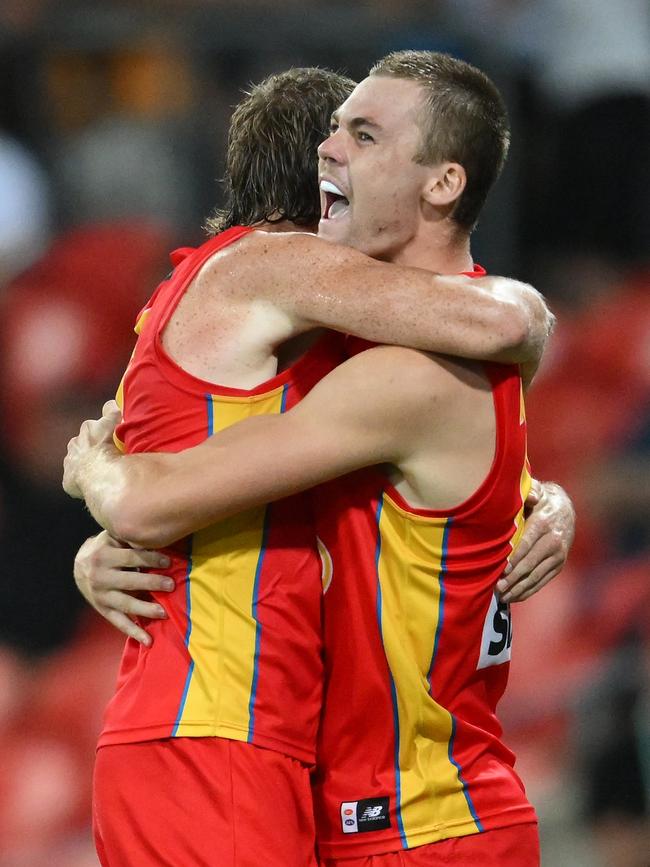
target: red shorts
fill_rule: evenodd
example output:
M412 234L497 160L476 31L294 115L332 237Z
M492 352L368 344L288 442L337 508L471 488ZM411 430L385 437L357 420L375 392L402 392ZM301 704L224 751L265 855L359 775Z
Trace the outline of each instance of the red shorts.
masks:
M540 867L539 837L537 824L532 823L513 826L462 837L453 838L403 851L350 859L320 860L320 867L450 867L478 867L505 867Z
M98 750L95 767L93 816L96 848L103 867L258 867L317 867L314 852L315 835L308 768L285 755L246 743L219 738L180 738L103 747Z

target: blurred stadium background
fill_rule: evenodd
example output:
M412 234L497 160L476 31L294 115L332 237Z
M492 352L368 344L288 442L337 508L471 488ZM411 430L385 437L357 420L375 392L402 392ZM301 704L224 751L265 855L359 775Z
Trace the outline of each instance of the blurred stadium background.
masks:
M0 613L0 867L90 867L97 864L90 839L90 786L95 738L112 685L122 640L82 604L71 577L73 555L94 524L60 489L61 461L69 436L111 396L131 348L133 316L167 269L167 250L201 240L203 220L218 202L227 122L243 88L271 72L297 65L323 65L362 78L370 63L389 50L410 47L449 51L484 68L500 86L511 109L514 137L511 159L475 235L475 257L492 271L530 280L548 296L558 317L557 331L529 400L531 460L537 477L560 481L575 499L580 519L574 553L563 576L515 612L515 650L510 691L501 709L508 740L519 755L519 768L541 817L545 867L648 867L650 863L650 539L650 4L643 0L368 0L352 4L333 0L128 0L1 0L0 17L0 345L1 363L0 542L4 564Z

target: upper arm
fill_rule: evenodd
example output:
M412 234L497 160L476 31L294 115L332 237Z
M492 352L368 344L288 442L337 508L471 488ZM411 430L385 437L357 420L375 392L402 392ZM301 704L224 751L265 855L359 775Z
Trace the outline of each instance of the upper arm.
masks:
M197 447L175 455L151 456L150 473L141 474L149 456L139 456L139 473L132 478L138 483L124 493L120 507L123 522L121 536L147 546L163 544L247 508L273 501L368 465L402 461L416 445L422 420L426 418L428 429L435 414L430 412L426 401L436 402L434 365L419 353L401 348L379 347L355 356L325 377L298 405L285 414L255 417L231 426Z
M203 483L205 488L229 482L242 491L242 481L250 487L245 506L279 498L366 466L387 462L400 462L416 437L419 419L425 414L424 392L429 385L431 362L419 352L398 347L375 347L352 357L327 375L294 407L285 414L264 416L245 420L212 437L196 449L195 465L203 461L207 478ZM180 465L184 459L182 453L176 456ZM426 411L427 426L432 416ZM429 386L431 401L436 399Z
M541 296L531 287L510 279L498 277L473 278L462 275L441 275L419 268L410 268L374 260L350 248L325 241L309 234L293 233L256 233L249 240L249 255L239 257L242 276L251 294L268 299L289 317L297 331L320 326L354 334L377 343L401 345L444 354L505 363L537 363L550 327L548 310Z

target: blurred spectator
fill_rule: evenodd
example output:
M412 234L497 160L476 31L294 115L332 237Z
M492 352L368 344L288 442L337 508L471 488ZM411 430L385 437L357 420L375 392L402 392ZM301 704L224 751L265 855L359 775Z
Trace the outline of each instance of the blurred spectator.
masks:
M605 660L579 705L578 754L578 765L582 770L586 787L585 812L605 864L609 867L646 867L650 850L650 825L648 821L650 786L647 763L647 746L650 741L650 672L645 666L643 637L633 630L624 637L615 653ZM641 601L647 610L648 593ZM650 651L647 632L645 653Z
M94 531L94 525L82 508L63 495L60 484L62 459L68 439L76 433L83 418L96 416L104 400L112 396L133 344L131 328L135 315L165 269L168 236L162 230L147 225L117 224L79 229L55 241L48 255L12 283L3 305L1 354L3 374L0 397L4 417L2 491L5 501L0 528L4 567L4 591L10 594L12 606L0 606L0 640L28 653L40 653L54 648L70 636L81 604L71 580L72 559L83 536Z
M617 271L607 271L592 259L576 260L573 271L565 262L566 302L557 305L559 324L548 354L527 401L529 428L529 449L535 472L542 477L553 476L563 481L576 501L579 516L573 562L586 567L600 566L606 556L627 556L648 546L647 512L638 508L647 502L649 450L647 432L644 437L644 417L650 402L650 271L642 270L622 281ZM638 541L631 548L633 534Z
M193 185L189 160L180 160L182 145L177 131L135 120L113 117L106 118L64 143L55 156L54 163L60 185L60 204L67 219L78 223L125 218L160 218L179 234L187 231L193 220Z
M102 710L113 691L117 662L122 642L119 636L87 613L73 643L37 661L29 662L0 644L0 694L3 698L0 710L0 733L4 747L3 772L0 776L0 867L99 867L89 831L92 771L96 739L100 729Z
M46 67L50 98L49 114L59 137L51 152L53 169L57 182L62 216L69 223L122 219L148 219L163 222L180 235L193 229L202 216L196 212L196 172L193 159L194 133L189 113L193 106L195 94L192 72L187 60L168 39L154 32L139 43L127 46L112 46L96 58L77 51L57 51L48 56Z
M49 183L45 173L34 156L19 143L0 131L0 293L9 280L43 253L49 239L50 225Z
M111 692L122 638L89 616L72 580L72 562L81 540L98 529L81 506L64 495L60 485L62 459L67 442L84 418L97 415L103 401L112 396L134 342L132 327L136 314L167 269L168 234L151 224L116 223L83 227L57 239L45 257L13 281L2 304L0 355L3 372L0 399L4 422L0 492L3 501L0 522L0 543L3 553L3 603L0 612L0 736L7 748L0 785L0 867L92 867L98 863L88 836L93 751L102 711Z
M555 129L555 158L541 180L539 191L544 197L544 210L553 248L566 252L589 252L615 260L634 261L647 257L650 246L650 28L650 4L645 0L580 0L535 0L531 7L531 27L537 31L537 81L548 106L547 120Z
M589 254L610 262L646 261L650 244L650 115L650 4L645 0L483 0L455 0L446 4L454 23L489 51L509 57L520 77L520 99L518 109L525 126L520 144L523 163L520 191L521 238L526 248L525 269L529 269L531 254Z

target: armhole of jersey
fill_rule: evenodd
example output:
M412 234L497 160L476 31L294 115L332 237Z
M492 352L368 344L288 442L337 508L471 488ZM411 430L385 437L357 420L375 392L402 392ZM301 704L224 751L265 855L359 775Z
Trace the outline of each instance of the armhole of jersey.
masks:
M502 468L511 447L511 433L510 416L514 411L518 421L520 412L519 405L521 389L518 370L515 366L484 363L483 367L491 386L495 419L495 442L493 459L488 473L472 494L456 506L443 509L422 509L411 506L392 484L386 484L386 493L399 508L408 514L428 518L452 517L456 519L481 507L488 498L497 483ZM513 395L516 391L516 402Z

